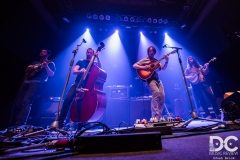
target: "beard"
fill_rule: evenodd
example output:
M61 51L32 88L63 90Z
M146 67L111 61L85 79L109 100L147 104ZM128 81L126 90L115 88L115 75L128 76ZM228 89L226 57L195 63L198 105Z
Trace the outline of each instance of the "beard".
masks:
M87 57L88 61L89 60L93 57L89 55Z

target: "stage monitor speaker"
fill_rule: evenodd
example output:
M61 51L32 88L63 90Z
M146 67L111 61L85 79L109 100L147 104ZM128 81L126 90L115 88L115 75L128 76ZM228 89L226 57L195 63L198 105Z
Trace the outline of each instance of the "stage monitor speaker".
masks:
M140 99L132 99L130 103L130 125L134 125L136 120L137 119L141 119L139 120L146 119L148 121L150 120L151 116L151 99L146 99L142 98Z
M47 100L43 100L42 104L41 109L38 115L40 117L55 117L57 112L58 108L59 101L53 101Z
M129 125L129 101L131 100L125 100L117 99L111 100L113 99L109 99L107 102L106 110L105 115L106 116L105 121L106 125L108 125L110 127L118 127L119 125L122 121ZM123 123L121 126L121 127L125 127Z
M73 147L81 153L96 153L125 152L139 151L150 150L161 150L162 148L161 137L161 133L159 132L147 132L143 133L139 133L123 134L103 135L85 136L76 137L78 138L74 141Z
M221 104L221 108L223 112L224 116L224 120L226 121L229 120L233 120L233 121L237 119L240 119L240 91L235 91L237 92L232 92L230 95L228 91L228 96L225 96L224 94L225 99L223 100Z

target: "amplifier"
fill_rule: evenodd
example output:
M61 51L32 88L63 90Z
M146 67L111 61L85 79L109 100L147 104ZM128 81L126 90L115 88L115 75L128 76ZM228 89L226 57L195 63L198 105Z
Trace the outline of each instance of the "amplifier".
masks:
M138 99L131 99L130 106L130 125L134 125L136 121L136 119L141 119L139 120L146 119L148 122L152 116L151 115L151 100L150 98L146 99L148 98L142 98Z
M105 123L110 127L118 127L121 122L125 122L128 126L129 124L129 106L130 100L114 99L109 99L107 102L106 110L105 115Z
M119 85L116 85L112 86L108 86L108 94L109 94L108 98L111 99L116 99L123 98L127 99L130 98L129 91L129 90L131 86Z
M38 114L39 117L55 117L58 110L58 107L59 101L55 100L43 100L42 102L41 109Z
M122 134L104 135L84 136L77 137L72 146L81 153L95 153L124 152L138 151L151 150L162 150L161 133L159 132L146 132L144 133L140 133Z

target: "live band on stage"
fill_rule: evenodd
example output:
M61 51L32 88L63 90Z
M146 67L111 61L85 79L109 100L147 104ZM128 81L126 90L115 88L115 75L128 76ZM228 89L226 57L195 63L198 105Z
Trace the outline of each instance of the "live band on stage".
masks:
M144 85L144 89L148 91L148 95L136 96L131 96L132 85L118 85L104 86L108 76L106 71L103 69L99 54L106 47L102 41L97 49L89 48L86 51L86 59L81 59L74 63L74 59L77 53L78 48L73 51L73 56L69 67L69 71L64 86L61 97L50 97L50 99L42 101L41 111L37 114L41 120L40 126L63 130L67 130L71 124L75 123L79 130L87 123L92 122L100 122L113 127L117 127L121 122L127 126L131 126L136 124L159 123L163 122L182 121L183 116L192 116L194 118L198 118L195 114L195 109L198 113L203 112L200 116L205 119L209 119L217 121L222 121L223 119L219 105L210 85L206 81L209 70L210 63L216 61L215 56L202 66L194 57L190 56L186 60L187 66L184 70L178 51L183 48L174 47L170 47L164 44L163 48L170 48L174 50L156 60L155 56L158 50L153 46L148 46L146 56L133 64L132 66L136 71L136 79L141 80ZM43 48L40 54L40 60L32 63L26 68L24 79L17 96L11 120L11 126L20 126L29 124L36 118L29 116L31 111L31 107L35 99L40 92L43 84L47 82L48 78L54 76L55 71L57 70L54 63L55 59L48 59L51 54L51 50ZM186 88L184 100L179 92L178 84L176 82L173 92L177 95L174 100L174 107L169 108L165 103L166 93L164 89L164 85L157 72L162 72L168 68L168 64L171 63L171 54L178 54L184 83ZM70 89L66 90L68 84L69 78L71 74L76 75L75 82L71 84ZM205 98L207 98L213 110L210 110ZM76 47L79 47L87 41L83 39L81 44ZM43 117L49 120L44 123ZM169 70L163 74L171 74Z

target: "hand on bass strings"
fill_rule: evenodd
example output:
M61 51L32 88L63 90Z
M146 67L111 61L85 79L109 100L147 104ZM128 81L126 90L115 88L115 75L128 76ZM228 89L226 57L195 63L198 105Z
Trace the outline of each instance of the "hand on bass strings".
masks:
M87 69L83 68L79 70L79 73L85 73L87 71L85 70Z

